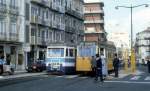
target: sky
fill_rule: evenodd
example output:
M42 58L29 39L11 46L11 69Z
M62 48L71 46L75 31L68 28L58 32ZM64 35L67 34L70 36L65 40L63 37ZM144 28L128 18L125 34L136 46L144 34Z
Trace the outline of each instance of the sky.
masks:
M85 0L88 1L103 1L105 6L104 5L105 19L105 29L108 33L108 34L113 31L124 31L129 32L129 35L131 30L130 27L130 9L126 8L120 8L117 10L116 11L115 6L131 6L132 3L133 7L135 5L145 4L149 4L150 5L150 0ZM133 29L134 39L136 34L136 33L140 32L146 29L148 28L146 27L150 27L150 6L148 7L147 8L143 6L142 7L138 7L133 9Z

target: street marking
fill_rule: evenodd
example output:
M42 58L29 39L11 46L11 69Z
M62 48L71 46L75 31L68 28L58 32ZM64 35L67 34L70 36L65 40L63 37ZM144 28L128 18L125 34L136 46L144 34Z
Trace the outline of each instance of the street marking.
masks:
M64 76L56 76L56 78L62 78Z
M123 78L129 75L130 74L119 74L119 78Z
M145 80L150 80L150 76L149 76L144 79Z
M130 79L131 80L137 80L142 76L135 76Z
M89 77L78 77L82 79L87 79Z
M69 79L78 77L78 75L71 75L69 76L65 76L65 78L69 78Z
M150 84L150 82L137 82L125 81L105 81L103 82L110 83L125 83L138 84Z

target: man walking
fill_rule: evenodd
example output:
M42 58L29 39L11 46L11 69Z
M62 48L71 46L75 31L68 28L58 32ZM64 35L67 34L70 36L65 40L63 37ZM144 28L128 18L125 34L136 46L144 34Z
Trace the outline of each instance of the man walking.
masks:
M148 73L150 73L150 60L148 58L147 65L148 69Z
M103 78L102 69L102 62L100 56L99 58L99 54L96 54L96 76L95 80L98 81L98 77L100 77L100 81L103 82Z
M115 74L115 77L118 77L119 63L119 59L117 58L117 54L115 54L115 57L113 61L113 65Z

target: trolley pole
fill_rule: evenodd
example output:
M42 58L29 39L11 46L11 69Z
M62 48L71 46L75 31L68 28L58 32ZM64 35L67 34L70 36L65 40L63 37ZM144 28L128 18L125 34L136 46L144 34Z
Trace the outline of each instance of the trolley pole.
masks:
M146 4L137 5L133 6L131 3L131 6L117 6L114 8L119 9L120 7L125 8L129 8L131 12L131 19L130 17L131 21L131 71L134 73L136 69L136 63L135 55L134 51L135 53L133 46L133 17L132 12L133 14L133 9L139 7L143 6L147 7L150 5Z

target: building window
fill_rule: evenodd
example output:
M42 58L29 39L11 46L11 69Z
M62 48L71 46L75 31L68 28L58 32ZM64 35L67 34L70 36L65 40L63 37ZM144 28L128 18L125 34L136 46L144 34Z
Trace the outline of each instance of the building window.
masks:
M26 25L26 43L29 43L29 25Z
M6 22L2 21L0 21L0 34L4 34L6 30Z
M28 19L29 21L29 16L30 14L29 9L29 5L30 4L26 3L26 16L25 16L27 21Z
M0 4L6 4L6 0L0 0Z
M10 4L11 8L15 8L16 6L16 2L17 4L16 0L10 0Z
M31 36L35 36L35 31L37 31L33 28L31 28Z

